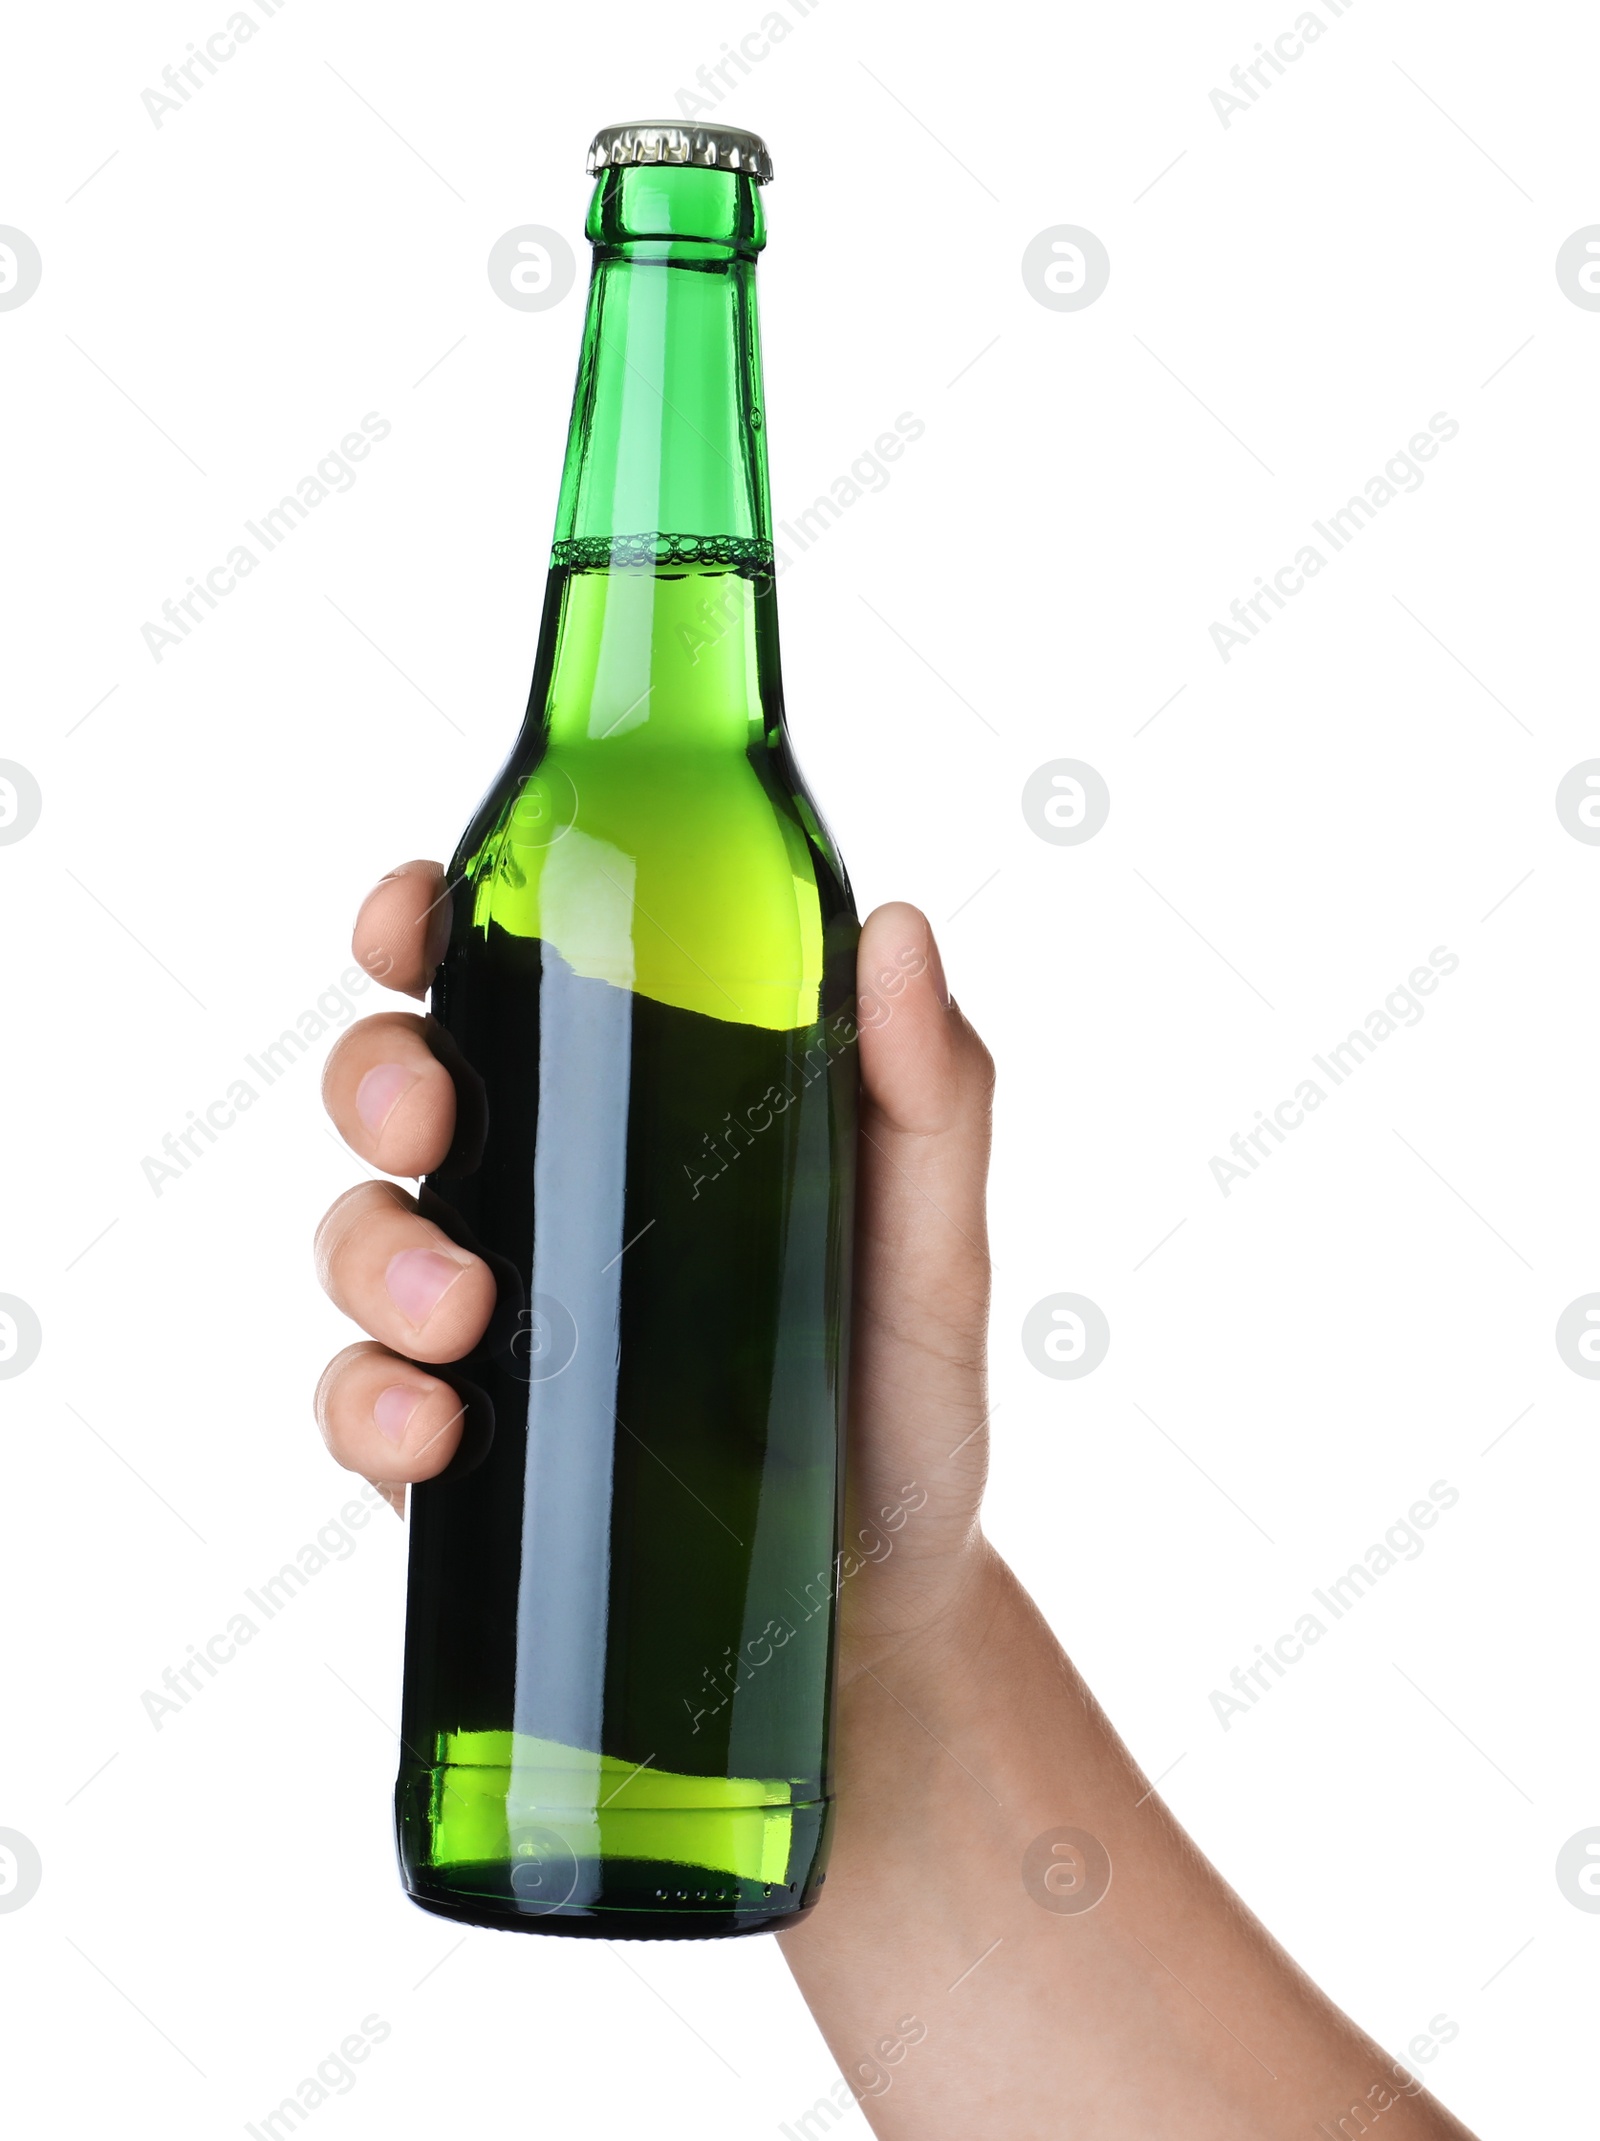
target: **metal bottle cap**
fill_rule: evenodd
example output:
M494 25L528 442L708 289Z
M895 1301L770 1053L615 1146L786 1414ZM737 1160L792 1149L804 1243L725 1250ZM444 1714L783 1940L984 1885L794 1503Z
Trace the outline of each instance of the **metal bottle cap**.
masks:
M730 128L689 126L676 122L638 122L604 127L595 136L588 154L588 170L593 175L610 166L691 166L743 173L757 183L769 182L773 175L770 154L759 135Z

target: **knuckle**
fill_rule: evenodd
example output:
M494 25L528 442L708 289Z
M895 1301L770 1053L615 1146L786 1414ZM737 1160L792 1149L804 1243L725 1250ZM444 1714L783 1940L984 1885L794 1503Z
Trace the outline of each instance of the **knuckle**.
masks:
M324 1442L331 1452L338 1454L344 1410L341 1399L348 1391L352 1373L362 1361L371 1356L376 1349L369 1342L357 1342L343 1349L327 1363L317 1383L313 1397L313 1413Z
M369 1182L355 1185L335 1200L319 1223L314 1236L313 1251L318 1275L326 1291L333 1292L337 1269L353 1237L366 1226L391 1215L415 1211L415 1201L394 1184Z
M398 1053L410 1057L426 1053L425 1022L418 1014L396 1011L385 1011L369 1015L350 1026L337 1039L327 1057L323 1074L323 1089L325 1094L360 1061Z

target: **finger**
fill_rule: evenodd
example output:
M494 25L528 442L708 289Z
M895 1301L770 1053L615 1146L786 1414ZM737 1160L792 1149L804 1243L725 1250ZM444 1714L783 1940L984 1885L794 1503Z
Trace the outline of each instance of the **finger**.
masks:
M420 997L426 993L449 938L450 910L443 870L433 861L418 860L405 863L382 879L361 904L353 935L352 950L363 969L390 989Z
M360 1156L387 1173L419 1178L442 1164L451 1147L456 1121L456 1096L452 1078L427 1045L427 1021L414 1014L394 1012L372 1016L345 1030L326 1061L322 1084L324 1104L341 1136Z
M349 1347L328 1364L316 1391L313 1407L326 1444L338 1463L386 1489L433 1478L447 1466L461 1441L464 1403L451 1385L380 1346L364 1342Z
M336 1304L373 1337L400 1353L425 1362L450 1362L468 1353L488 1326L495 1299L494 1279L485 1262L460 1247L420 1212L416 1200L393 1184L368 1182L344 1194L324 1217L316 1236L316 1259L322 1284Z

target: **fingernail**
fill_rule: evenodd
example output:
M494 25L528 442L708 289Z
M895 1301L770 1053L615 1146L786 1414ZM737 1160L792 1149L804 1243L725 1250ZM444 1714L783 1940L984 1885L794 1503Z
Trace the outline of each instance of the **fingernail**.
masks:
M942 1006L948 1010L952 1000L946 981L938 944L930 929L928 943L928 963L930 974Z
M380 1132L401 1096L416 1080L416 1073L396 1064L383 1064L373 1068L360 1080L355 1097L357 1111L366 1127L375 1135Z
M465 1263L427 1249L414 1249L397 1253L386 1266L385 1281L390 1297L413 1327L419 1328L427 1322L445 1294L466 1269Z
M424 1394L410 1386L396 1385L384 1389L375 1401L373 1409L374 1420L380 1434L392 1444L399 1444L404 1438L411 1418L422 1402Z

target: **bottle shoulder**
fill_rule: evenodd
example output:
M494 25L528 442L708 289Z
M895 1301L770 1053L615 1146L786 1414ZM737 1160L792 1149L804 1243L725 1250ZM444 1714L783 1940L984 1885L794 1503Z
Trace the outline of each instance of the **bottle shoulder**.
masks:
M839 990L835 969L853 950L855 919L848 882L787 747L762 742L745 752L652 741L642 729L629 736L573 744L535 734L514 750L456 852L450 875L473 926L549 942L578 973L612 982L681 1008L781 1029L811 1024Z

